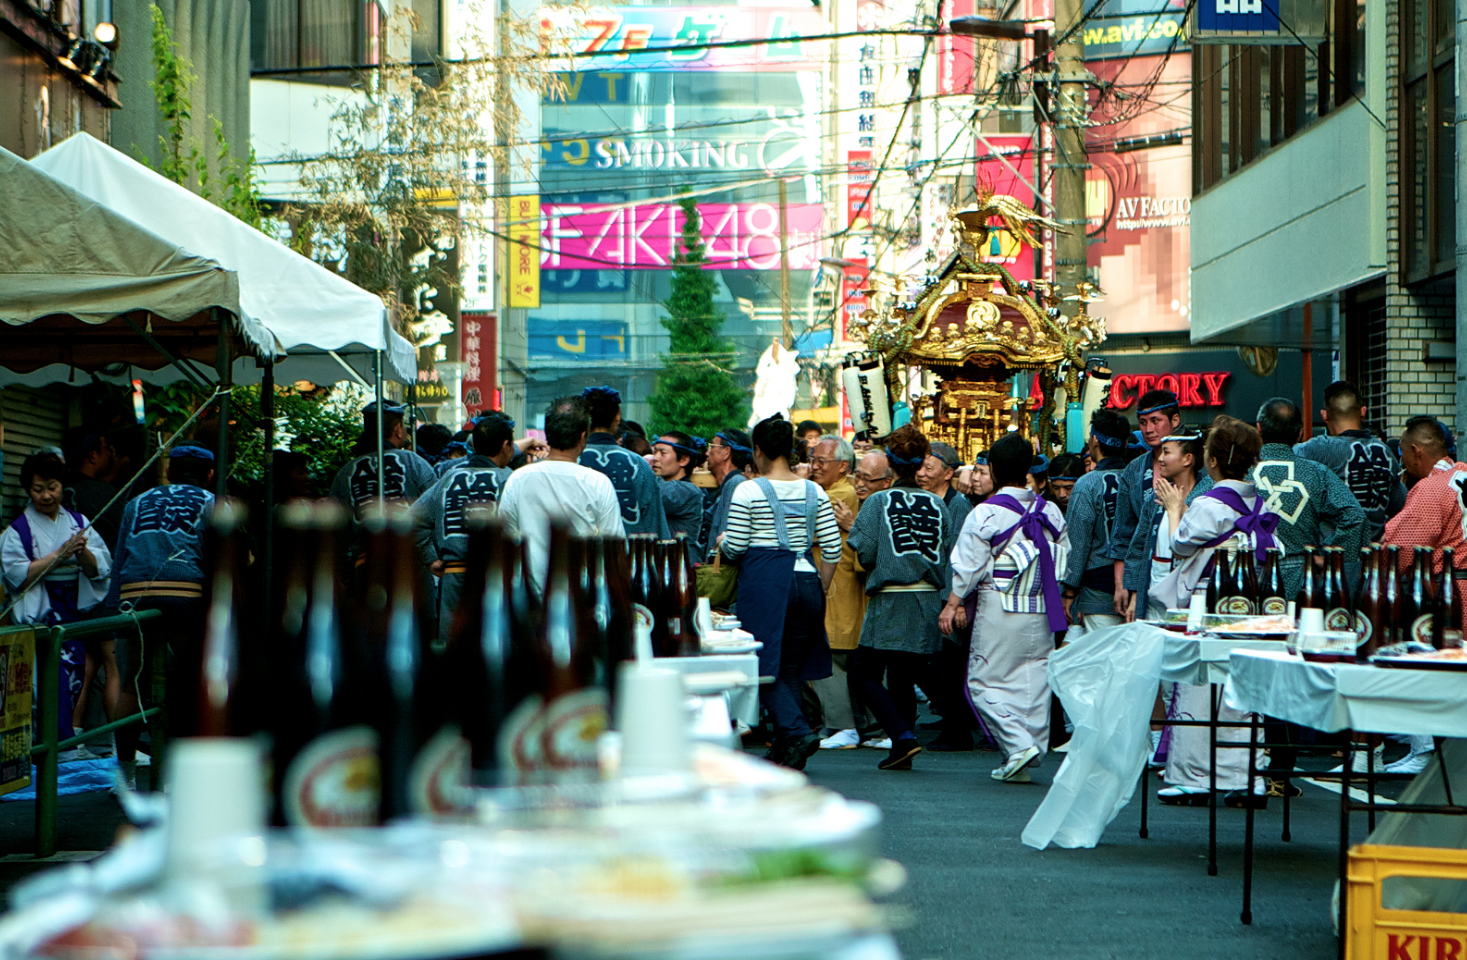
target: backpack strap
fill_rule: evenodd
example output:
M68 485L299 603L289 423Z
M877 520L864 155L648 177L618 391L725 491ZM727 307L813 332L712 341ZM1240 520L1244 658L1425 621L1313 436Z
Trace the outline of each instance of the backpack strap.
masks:
M755 481L768 502L773 516L776 533L780 546L785 550L791 549L791 545L787 527L784 516L784 508L776 494L771 482L767 478L760 477Z

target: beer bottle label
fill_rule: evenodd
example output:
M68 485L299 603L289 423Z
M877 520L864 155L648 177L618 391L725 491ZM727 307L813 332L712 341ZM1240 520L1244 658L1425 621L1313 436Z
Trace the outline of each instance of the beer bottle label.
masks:
M682 630L681 617L671 617L668 621L668 627L669 635L673 637L677 637L681 635Z
M517 706L504 721L501 727L498 740L498 751L500 766L511 784L529 783L535 773L543 768L540 731L543 700L537 695L530 695Z
M409 776L409 798L415 813L427 816L446 816L462 814L472 809L473 799L468 787L469 777L470 746L456 727L446 726L426 743L415 758Z
M370 826L377 820L381 786L377 734L368 726L353 726L328 732L312 740L290 763L284 783L284 805L288 821L295 826L324 828Z
M1240 596L1233 596L1225 598L1219 602L1219 613L1227 615L1252 615L1255 611L1251 602L1248 598Z
M551 701L542 712L543 720L539 731L545 765L554 770L596 771L598 764L598 741L608 726L608 699L605 691L599 688L587 687L567 693Z
M1349 610L1343 608L1333 608L1326 612L1325 625L1327 631L1345 631L1350 629L1351 621Z
M1373 628L1370 620L1361 613L1355 614L1355 629L1359 637L1357 646L1363 646L1369 643L1373 635Z
M1432 615L1428 613L1418 616L1411 625L1410 638L1415 641L1429 645L1432 645Z
M1283 597L1279 596L1265 597L1262 604L1262 613L1271 616L1284 616L1287 612L1287 604Z

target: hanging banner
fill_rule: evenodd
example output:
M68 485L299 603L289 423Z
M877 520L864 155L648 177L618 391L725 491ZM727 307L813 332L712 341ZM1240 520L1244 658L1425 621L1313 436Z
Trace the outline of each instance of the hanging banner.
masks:
M462 313L460 334L461 356L464 367L462 388L464 409L468 415L472 416L492 407L495 390L497 364L496 315L492 313L467 313Z
M0 796L31 785L32 709L32 682L35 644L34 631L30 630L0 631Z
M540 199L535 195L509 197L508 228L506 232L510 241L507 278L508 290L507 302L510 307L536 308L540 307L540 282L539 273Z
M649 203L594 210L578 204L545 204L542 229L540 265L549 271L606 268L663 269L671 267L678 252L685 216L676 203ZM699 204L708 269L774 270L780 268L779 205L767 203ZM817 269L822 255L824 207L820 204L788 204L787 211L789 267L793 270Z

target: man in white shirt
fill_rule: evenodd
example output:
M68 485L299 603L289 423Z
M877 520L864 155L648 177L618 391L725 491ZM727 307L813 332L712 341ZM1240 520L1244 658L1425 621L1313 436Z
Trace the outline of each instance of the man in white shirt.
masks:
M508 532L526 543L533 590L542 592L549 560L549 523L556 518L569 524L574 537L626 537L615 488L604 474L576 463L586 444L590 427L588 410L582 397L576 396L554 400L545 415L545 433L550 452L546 458L513 472L505 483L499 498L499 514L505 519Z

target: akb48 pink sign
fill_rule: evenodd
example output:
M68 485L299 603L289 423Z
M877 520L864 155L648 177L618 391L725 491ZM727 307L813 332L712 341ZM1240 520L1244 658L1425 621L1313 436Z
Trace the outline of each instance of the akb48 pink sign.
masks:
M655 203L602 209L582 204L543 204L542 209L540 266L544 269L664 269L673 264L684 223L682 209L676 204ZM775 270L779 267L779 208L774 203L701 204L702 229L709 269ZM818 267L822 247L823 207L819 204L789 204L787 212L790 269L803 270Z

